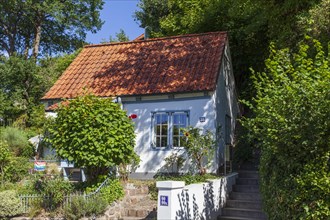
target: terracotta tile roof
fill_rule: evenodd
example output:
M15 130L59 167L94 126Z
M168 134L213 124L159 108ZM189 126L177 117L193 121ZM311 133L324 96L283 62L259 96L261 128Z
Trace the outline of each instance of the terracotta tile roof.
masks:
M66 106L69 105L69 101L67 100L57 103L54 104L47 107L46 110L47 111L53 111L57 109L60 105Z
M140 35L133 40L134 41L139 41L144 40L145 36L144 38L144 34L142 34Z
M173 37L150 39L146 40L85 46L81 52L42 99L50 99L73 98L87 92L91 92L95 95L105 97L123 95L138 95L171 93L201 91L211 91L215 89L217 78L219 72L221 59L227 38L227 32L213 32L211 33L186 35Z

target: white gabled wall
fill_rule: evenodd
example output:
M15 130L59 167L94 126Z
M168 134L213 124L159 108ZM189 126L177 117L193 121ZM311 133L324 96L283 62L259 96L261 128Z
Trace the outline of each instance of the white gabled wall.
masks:
M140 165L136 171L138 173L155 173L165 165L164 159L173 153L173 152L184 153L183 148L178 148L156 149L151 146L151 120L152 112L163 111L176 111L189 110L189 126L198 127L204 129L208 129L215 132L215 123L214 119L216 113L214 107L214 103L210 96L206 96L204 97L198 97L194 98L166 100L142 102L123 103L123 107L127 112L128 115L132 114L136 114L137 118L132 120L135 122L136 142L135 152L140 156L141 160ZM205 117L205 122L200 122L199 117ZM188 171L188 167L186 166L184 171Z
M217 128L221 128L218 134L218 138L219 148L217 153L217 157L219 166L224 165L225 155L225 140L226 132L225 128L226 124L226 114L231 118L230 123L231 123L230 128L231 128L230 135L230 141L233 146L234 142L234 134L236 122L236 119L239 113L238 99L236 94L235 81L233 73L229 48L227 43L222 58L220 72L215 92L212 97L212 100L214 100L215 106L216 115L215 120Z
M218 148L213 162L208 172L216 173L219 167L224 164L225 144L225 119L227 114L231 119L231 131L230 133L231 145L234 141L234 133L237 116L239 113L234 77L232 69L230 54L228 44L226 44L224 55L222 58L220 72L215 92L210 96L198 97L193 98L188 94L190 98L184 99L162 100L158 100L122 103L128 114L136 114L138 117L134 119L135 125L135 131L137 135L135 151L140 156L141 160L140 165L135 173L155 173L165 165L164 159L174 153L184 153L184 149L180 148L154 149L151 145L151 116L152 112L161 111L175 111L190 110L190 126L197 127L210 130L217 134L217 142ZM205 117L205 122L199 122L199 117ZM189 167L185 166L183 171L188 171Z

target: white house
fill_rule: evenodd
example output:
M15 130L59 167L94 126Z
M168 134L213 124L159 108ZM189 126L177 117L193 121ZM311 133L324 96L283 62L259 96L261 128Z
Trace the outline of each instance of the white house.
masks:
M137 135L135 151L141 158L141 162L133 176L144 178L150 178L165 165L164 159L175 152L184 153L178 130L183 127L190 126L208 129L218 134L217 141L218 148L209 171L214 173L222 172L225 162L229 160L228 146L233 145L234 132L236 119L239 111L228 41L228 36L226 32L214 32L208 33L187 35L134 41L122 43L114 43L85 46L80 53L54 85L42 99L50 111L54 108L54 104L65 98L72 99L82 94L86 89L96 95L102 97L111 97L120 102L130 116L134 115L135 131ZM187 162L182 171L185 172L190 168Z

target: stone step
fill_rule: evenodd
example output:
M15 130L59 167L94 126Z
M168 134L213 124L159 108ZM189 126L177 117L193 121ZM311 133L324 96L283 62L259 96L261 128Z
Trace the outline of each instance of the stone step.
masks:
M146 217L155 215L155 211L151 210L149 210L142 208L126 208L125 210L124 217L131 217L146 218Z
M239 175L239 178L257 178L257 179L259 178L259 174L258 171L250 171L240 170L242 171L238 171Z
M249 218L241 217L227 216L220 216L216 219L219 220L259 220L256 218Z
M131 196L140 195L148 195L149 191L148 187L143 187L139 188L135 188L129 189L125 189L125 195Z
M123 217L121 218L117 219L119 220L142 220L145 218L133 217Z
M255 201L237 200L230 200L230 199L226 201L226 207L231 208L237 208L250 209L261 210L262 206L261 201Z
M123 218L118 218L118 220L153 220L157 218L152 217L150 218L146 217L148 218L134 217L121 217Z
M239 166L239 170L258 170L259 165L257 163L249 162L245 162Z
M224 208L223 211L223 216L243 217L247 218L260 219L267 219L264 213L260 210L247 209L235 208Z
M239 200L256 201L261 201L261 198L260 193L251 193L235 192L231 192L229 197L230 197L231 200Z
M150 201L150 200L149 196L143 195L136 195L134 196L130 196L126 197L123 201L128 204L135 204L142 203L142 204L146 201ZM155 204L157 203L155 200Z
M253 193L255 192L259 192L259 185L234 185L233 187L233 191L236 192L249 192Z
M236 183L238 185L259 185L259 179L257 178L237 178Z

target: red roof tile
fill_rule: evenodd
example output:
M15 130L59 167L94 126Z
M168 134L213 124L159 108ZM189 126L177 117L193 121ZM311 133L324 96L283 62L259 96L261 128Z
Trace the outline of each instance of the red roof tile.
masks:
M211 91L215 89L217 77L219 72L221 59L227 38L227 32L211 32L213 33L195 34L172 37L160 38L120 43L115 43L85 46L81 52L42 99L50 99L73 98L83 94L87 91L99 96L137 95L171 93L199 91Z

